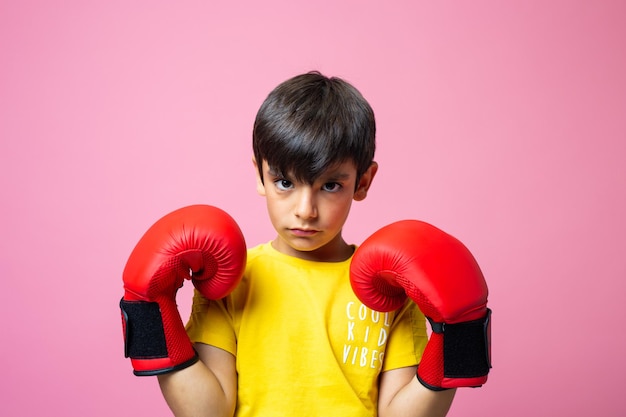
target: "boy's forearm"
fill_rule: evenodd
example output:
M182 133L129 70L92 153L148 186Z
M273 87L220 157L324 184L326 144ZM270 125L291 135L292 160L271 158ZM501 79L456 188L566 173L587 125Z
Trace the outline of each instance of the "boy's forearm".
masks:
M388 408L388 413L381 413L379 417L396 416L400 415L408 417L445 417L450 408L457 389L451 389L443 391L432 391L426 388L415 379L415 380L398 393Z
M416 377L414 367L410 367L382 373L381 380L379 402L379 417L391 417L395 416L418 417L445 417L451 406L457 389L451 389L440 391L433 391L428 389L421 384Z
M163 396L175 417L199 416L216 417L232 417L234 411L227 396L218 379L203 362L199 361L195 364L182 370L157 376Z

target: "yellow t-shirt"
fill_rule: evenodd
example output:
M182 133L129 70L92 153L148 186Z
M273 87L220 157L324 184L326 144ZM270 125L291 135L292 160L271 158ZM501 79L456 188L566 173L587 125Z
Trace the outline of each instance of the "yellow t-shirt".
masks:
M398 312L379 313L364 306L353 293L349 280L349 260L333 263L312 262L288 256L277 251L268 243L249 250L246 271L241 283L231 295L220 301L209 301L196 292L187 331L193 341L216 346L235 355L238 379L237 417L260 416L375 416L378 397L378 377L381 371L417 365L427 341L425 318L413 302L408 301Z

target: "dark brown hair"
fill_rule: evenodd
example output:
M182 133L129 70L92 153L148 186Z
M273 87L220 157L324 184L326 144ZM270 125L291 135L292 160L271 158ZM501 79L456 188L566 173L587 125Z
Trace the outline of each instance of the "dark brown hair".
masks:
M342 79L335 77L329 78L317 72L310 72L292 78L278 85L268 96L261 106L257 114L253 131L253 151L259 167L259 171L262 179L262 161L266 160L271 168L284 175L291 175L297 180L311 183L332 165L349 161L353 161L357 170L357 181L372 163L375 151L375 120L372 108L356 88Z

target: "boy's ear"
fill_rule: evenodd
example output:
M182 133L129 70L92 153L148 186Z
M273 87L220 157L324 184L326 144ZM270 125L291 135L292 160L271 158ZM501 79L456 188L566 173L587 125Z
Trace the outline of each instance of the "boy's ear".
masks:
M365 199L368 191L377 172L378 168L377 162L373 161L370 166L361 177L360 179L353 198L356 201L361 201Z
M258 194L262 196L265 196L265 190L263 182L261 175L259 171L259 167L255 157L253 157L252 160L256 176L256 189Z

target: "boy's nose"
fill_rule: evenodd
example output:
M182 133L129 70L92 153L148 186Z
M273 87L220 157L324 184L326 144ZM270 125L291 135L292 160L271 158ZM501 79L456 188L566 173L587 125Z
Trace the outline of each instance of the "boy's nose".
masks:
M315 202L314 196L312 190L304 189L299 193L298 198L295 209L295 215L300 218L307 219L313 218L317 217L317 208Z

